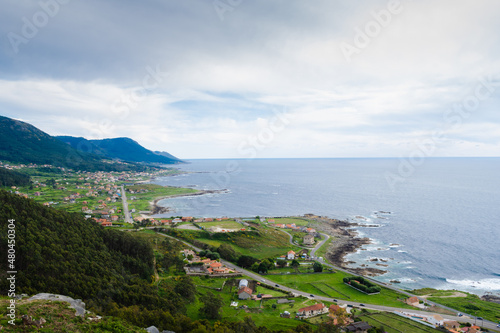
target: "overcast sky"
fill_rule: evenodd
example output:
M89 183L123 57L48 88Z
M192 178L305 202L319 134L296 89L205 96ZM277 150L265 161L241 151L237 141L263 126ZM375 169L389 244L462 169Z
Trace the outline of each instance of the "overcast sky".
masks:
M40 0L4 0L0 14L0 114L28 122L52 135L69 135L89 138L130 137L149 149L167 151L181 158L360 157L401 157L424 153L428 156L500 156L500 1L444 1L224 0Z

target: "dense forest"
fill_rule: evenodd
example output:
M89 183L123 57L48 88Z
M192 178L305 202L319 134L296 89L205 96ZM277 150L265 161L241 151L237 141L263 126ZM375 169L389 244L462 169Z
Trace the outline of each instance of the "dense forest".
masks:
M0 186L26 186L30 184L30 178L29 176L19 172L11 170L6 169L2 167L0 167Z
M161 330L171 330L179 333L190 332L272 332L264 327L257 327L249 317L245 321L223 323L217 320L218 316L217 307L220 302L219 297L210 293L200 296L195 286L189 277L185 276L158 284L152 282L154 257L153 249L150 243L125 232L104 228L94 222L85 220L78 214L72 214L41 205L31 200L0 190L0 254L7 256L8 250L7 240L9 220L15 220L15 244L16 256L14 265L17 272L16 289L17 294L25 293L31 295L42 292L56 293L82 299L87 305L87 309L99 314L110 315L122 318L139 327L147 327L154 325ZM182 261L179 257L179 251L183 246L180 242L164 239L158 259L163 267L175 267L182 272ZM192 321L186 314L186 305L193 301L198 296L203 305L200 310L206 319ZM2 295L7 295L8 288L5 274L8 270L6 257L0 261L0 291ZM300 325L292 332L311 332L310 325ZM332 327L324 327L324 331L328 331ZM317 332L323 331L322 326Z

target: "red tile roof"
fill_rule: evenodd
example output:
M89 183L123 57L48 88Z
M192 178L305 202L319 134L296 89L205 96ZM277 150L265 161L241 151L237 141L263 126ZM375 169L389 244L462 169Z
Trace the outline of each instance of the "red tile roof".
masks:
M249 288L244 286L245 287L240 288L238 292L238 295L242 293L243 292L245 292L249 294L250 295L251 295L253 291Z
M323 303L317 303L317 304L307 307L299 309L298 312L316 311L323 310L321 309L325 308L325 307Z

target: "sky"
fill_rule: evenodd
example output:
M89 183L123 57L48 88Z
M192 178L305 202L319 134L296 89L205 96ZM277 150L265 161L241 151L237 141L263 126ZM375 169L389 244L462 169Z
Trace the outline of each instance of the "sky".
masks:
M396 0L385 1L281 0L98 0L4 0L0 14L0 115L25 121L52 135L71 135L92 139L130 137L149 149L166 151L180 158L301 158L334 157L500 156L500 8L500 2L493 0L464 1Z

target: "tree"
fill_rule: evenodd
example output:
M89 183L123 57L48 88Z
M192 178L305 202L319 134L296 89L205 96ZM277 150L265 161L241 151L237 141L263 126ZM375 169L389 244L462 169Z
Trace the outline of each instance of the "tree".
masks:
M250 268L253 271L258 273L259 271L260 264L257 262L256 262L252 264Z
M274 267L274 262L272 262L268 259L266 259L262 261L262 265L263 263L266 267L267 269L268 270Z
M195 300L196 291L196 287L192 280L189 276L184 276L179 280L174 288L174 291L186 299L187 301L192 302Z
M239 257L238 262L237 261L238 266L245 268L251 267L254 263L258 262L258 259L255 258L250 256L244 255L243 255Z
M225 259L233 262L237 260L237 255L235 251L230 244L222 243L217 250L217 251L223 259Z
M314 272L322 272L323 270L323 265L321 263L317 262L316 261L313 265L313 268Z
M286 267L287 263L286 260L279 259L276 261L276 265L281 268Z
M213 294L213 293L209 291L199 299L204 304L199 310L201 315L202 315L208 319L221 319L220 310L223 304L222 298Z
M263 262L261 262L258 267L258 272L261 273L266 273L268 272L268 268L266 264Z
M293 261L292 259L291 266L297 271L300 266L300 264L298 260L294 259Z

